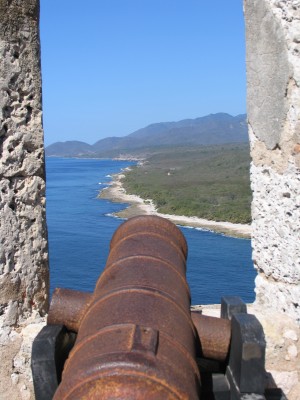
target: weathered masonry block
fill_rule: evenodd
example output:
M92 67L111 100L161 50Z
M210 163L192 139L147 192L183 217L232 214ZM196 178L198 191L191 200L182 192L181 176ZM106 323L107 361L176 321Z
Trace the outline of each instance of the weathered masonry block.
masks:
M42 116L39 31L39 0L0 0L0 156L0 241L0 322L1 368L8 377L18 382L18 373L22 363L13 360L22 342L18 328L35 316L46 314L48 304L48 261L47 236L45 218L45 184ZM2 374L1 392L4 398L10 394L9 385ZM12 367L11 372L6 366Z
M252 160L251 173L251 181L253 193L252 213L253 221L253 260L258 272L256 280L256 303L263 307L285 312L296 320L300 321L300 0L244 0L246 31L247 65L247 88L248 118Z

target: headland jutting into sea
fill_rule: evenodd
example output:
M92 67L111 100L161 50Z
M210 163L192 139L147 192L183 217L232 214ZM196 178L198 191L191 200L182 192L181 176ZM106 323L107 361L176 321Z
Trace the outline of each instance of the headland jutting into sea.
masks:
M131 168L127 168L120 173L113 175L109 186L101 190L99 197L107 199L114 202L129 203L130 205L123 210L114 214L116 216L122 218L127 218L139 215L157 215L166 218L179 225L205 229L232 237L247 238L251 238L251 225L247 224L237 224L224 221L216 221L204 219L196 217L191 217L159 213L156 208L151 199L144 199L136 195L127 193L122 184L122 180L125 176L125 175Z

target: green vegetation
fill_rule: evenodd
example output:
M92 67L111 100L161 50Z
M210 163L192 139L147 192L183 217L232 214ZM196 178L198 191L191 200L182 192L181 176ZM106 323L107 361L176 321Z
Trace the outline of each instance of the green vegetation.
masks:
M152 199L158 208L159 212L179 215L192 216L219 221L227 221L237 223L249 223L251 219L250 207L251 197L249 170L250 161L249 146L245 144L228 145L167 148L154 151L148 155L143 165L134 168L128 172L123 180L123 185L128 193L136 194L145 199Z

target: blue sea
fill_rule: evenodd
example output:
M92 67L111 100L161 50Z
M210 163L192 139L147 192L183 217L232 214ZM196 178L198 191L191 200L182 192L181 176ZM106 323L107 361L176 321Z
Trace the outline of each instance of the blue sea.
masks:
M114 203L97 197L99 191L109 184L112 175L133 164L133 162L123 161L96 159L46 158L47 189L47 220L49 241L51 292L57 287L61 287L87 291L93 291L96 282L105 265L108 254L110 240L114 232L123 221L110 215L124 208L127 204ZM251 240L235 239L203 230L181 227L187 240L189 248L187 267L187 278L190 286L192 298L192 304L201 304L220 303L221 296L228 295L240 296L245 302L252 302L254 298L254 280L256 275L251 258Z

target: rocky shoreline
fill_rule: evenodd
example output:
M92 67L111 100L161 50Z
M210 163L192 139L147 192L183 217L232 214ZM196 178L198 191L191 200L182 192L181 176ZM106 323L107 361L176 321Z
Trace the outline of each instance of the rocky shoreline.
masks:
M227 236L242 238L251 238L251 225L243 224L236 224L224 221L220 222L208 220L196 217L189 217L158 213L151 199L143 199L136 195L127 194L122 184L122 179L125 175L123 174L131 168L127 168L121 173L113 175L112 181L107 188L105 188L100 192L99 197L115 202L122 203L129 203L130 206L119 212L113 215L124 219L138 215L157 215L168 219L178 225L204 229L223 234Z

